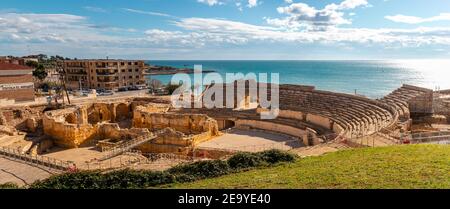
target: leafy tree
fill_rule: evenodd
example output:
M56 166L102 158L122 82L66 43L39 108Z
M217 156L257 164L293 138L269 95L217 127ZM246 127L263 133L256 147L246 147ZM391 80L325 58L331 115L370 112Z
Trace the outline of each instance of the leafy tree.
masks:
M43 65L39 64L33 72L33 76L40 80L41 81L42 81L46 78L48 74L45 69Z
M148 84L153 92L155 90L162 87L162 82L156 79L151 79L148 83Z
M173 94L174 91L182 85L170 84L169 84L166 86L166 90L170 93L168 94Z
M29 61L26 62L25 65L36 69L39 65L39 63L38 62L29 60Z

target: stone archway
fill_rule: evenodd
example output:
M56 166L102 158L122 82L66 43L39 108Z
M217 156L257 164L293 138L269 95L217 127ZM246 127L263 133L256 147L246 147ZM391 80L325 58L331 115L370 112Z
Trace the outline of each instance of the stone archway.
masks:
M116 121L118 121L125 120L130 118L130 108L127 104L123 103L122 103L118 105L117 106L115 110L116 112Z

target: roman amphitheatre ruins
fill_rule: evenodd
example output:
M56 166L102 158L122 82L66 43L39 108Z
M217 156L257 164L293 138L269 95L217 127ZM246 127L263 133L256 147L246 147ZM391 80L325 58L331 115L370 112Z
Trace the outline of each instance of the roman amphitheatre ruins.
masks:
M446 91L439 92L415 86L404 85L383 98L376 100L354 95L318 90L313 86L287 85L279 85L280 112L277 118L269 120L261 119L260 114L266 110L258 106L259 97L249 97L250 87L246 82L246 93L240 97L235 95L233 108L173 108L168 97L146 96L107 101L94 101L87 103L66 106L59 109L43 106L7 107L0 109L0 164L4 167L0 171L0 183L13 182L23 185L75 167L79 170L132 168L141 169L163 170L179 163L208 159L221 159L240 151L254 152L269 149L277 149L288 150L302 156L318 155L331 151L361 147L384 146L408 143L418 143L430 138L430 143L438 143L449 139L450 102ZM236 83L223 85L224 89L235 87ZM207 91L221 84L216 84L205 89Z

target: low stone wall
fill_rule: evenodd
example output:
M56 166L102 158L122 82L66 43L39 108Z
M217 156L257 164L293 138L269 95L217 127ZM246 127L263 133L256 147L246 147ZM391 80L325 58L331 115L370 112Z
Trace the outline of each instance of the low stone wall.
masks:
M301 138L309 133L307 130L300 129L298 128L286 125L274 123L267 121L247 120L243 119L239 119L235 121L237 129L238 128L244 128L248 127L258 129L274 132L286 134L296 137ZM314 132L309 134L314 134L315 136Z

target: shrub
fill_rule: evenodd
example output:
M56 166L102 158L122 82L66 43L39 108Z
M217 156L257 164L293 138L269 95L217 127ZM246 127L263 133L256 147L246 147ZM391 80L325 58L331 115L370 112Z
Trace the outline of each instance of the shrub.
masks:
M128 170L123 170L102 174L98 172L83 172L62 174L62 175L51 177L43 181L38 181L32 184L30 188L41 189L120 189L143 188L159 185L173 183L174 181L174 176L170 175L169 173L156 171L135 171L126 169Z
M201 161L190 164L185 164L176 166L168 170L169 173L177 176L177 180L181 178L182 179L194 180L206 178L215 177L227 174L230 172L230 168L225 161L217 160L213 160L211 161ZM187 175L185 176L179 176L181 175Z
M169 94L174 94L172 93L182 85L180 85L170 84L166 86L166 90L167 90Z
M19 189L19 186L17 184L10 182L6 182L8 183L0 184L0 189Z
M145 188L154 186L159 185L173 183L174 181L174 177L166 172L154 171L138 171L130 170L126 169L126 170L115 171L107 174L103 174L103 178L104 188L112 189L135 188Z
M177 182L181 183L220 176L244 169L266 165L270 165L281 162L291 162L295 160L295 156L286 152L275 150L270 150L259 153L238 153L226 161L218 160L204 161L200 161L189 164L184 164L176 166L166 171L147 171L143 170L139 171L126 169L102 174L98 171L70 173L54 176L42 181L37 181L30 186L30 188L39 189L118 189L145 188ZM3 184L0 188L4 188L6 184ZM19 188L16 186L9 186L15 188Z
M274 150L270 150L264 151L259 153L263 159L265 161L271 164L273 164L281 162L293 162L296 158L296 156L290 153L283 151L272 149Z
M103 183L101 174L97 172L79 172L75 173L67 173L51 177L42 181L37 181L30 186L30 188L41 189L101 189Z
M261 166L266 164L266 163L263 158L259 154L255 153L237 153L228 159L227 162L232 169L243 169Z

